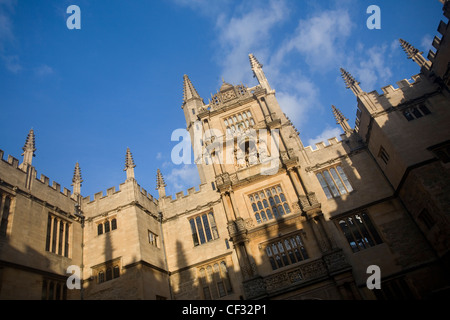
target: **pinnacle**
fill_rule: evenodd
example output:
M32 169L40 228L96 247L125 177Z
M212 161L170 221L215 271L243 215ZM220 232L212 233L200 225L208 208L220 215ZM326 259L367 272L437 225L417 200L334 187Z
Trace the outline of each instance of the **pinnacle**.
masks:
M187 75L184 75L183 78L183 101L185 102L193 98L197 98L201 99L201 98L195 88Z
M356 84L357 85L360 83L358 82L357 82L351 74L344 69L342 68L340 68L342 78L343 78L346 85L346 88L349 88Z
M345 117L344 116L340 110L333 105L332 104L332 108L334 116L337 122L337 124L341 124L343 121L347 121L349 120Z
M125 171L130 168L134 168L135 166L133 158L129 148L127 148L126 156L125 161L125 167L124 171Z
M78 161L75 166L73 179L72 180L73 183L79 183L83 182L81 175L81 171Z
M418 54L422 54L422 52L419 52L419 50L406 41L402 39L399 39L401 46L407 55L408 55L408 59L412 59L414 57Z
M157 175L156 188L157 190L162 188L166 186L165 181L164 183L164 179L160 170L161 169L157 169Z
M251 52L249 55L249 58L252 69L258 68L262 68L263 66Z
M34 151L36 151L35 144L35 138L34 131L35 130L31 129L28 134L24 147L23 148L22 147L23 151L29 151L33 152L33 157L34 155Z

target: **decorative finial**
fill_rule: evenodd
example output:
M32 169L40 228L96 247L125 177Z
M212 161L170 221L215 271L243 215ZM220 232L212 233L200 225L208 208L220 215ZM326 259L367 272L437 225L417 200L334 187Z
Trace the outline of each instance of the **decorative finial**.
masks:
M134 179L134 168L137 166L135 166L133 158L129 148L127 148L126 156L125 161L125 167L124 171L126 171L127 179L127 180Z
M343 77L347 89L351 89L355 95L357 95L362 92L363 92L359 85L360 83L357 81L355 79L351 74L344 69L342 68L340 68L342 79Z

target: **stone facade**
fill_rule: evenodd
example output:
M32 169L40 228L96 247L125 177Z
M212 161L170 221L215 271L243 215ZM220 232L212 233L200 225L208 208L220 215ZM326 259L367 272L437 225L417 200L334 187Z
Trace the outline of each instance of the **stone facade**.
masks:
M157 199L139 185L134 174L135 163L128 148L125 160L126 181L119 187L95 194L94 199L81 196L81 172L79 163L75 167L72 192L42 175L38 178L31 161L35 153L33 130L26 139L22 163L10 156L6 160L0 149L0 299L7 299L314 299L388 299L449 297L449 168L450 154L449 27L441 21L438 30L443 36L432 41L437 51L431 51L426 59L404 39L399 41L407 55L420 66L420 73L397 83L398 88L389 85L382 88L383 93L362 91L357 81L346 70L340 69L345 82L357 98L357 119L354 130L336 106L331 109L345 134L312 147L303 145L297 131L282 110L258 60L250 54L250 66L259 84L253 88L225 83L206 105L188 76L184 76L183 108L201 181L200 187L177 193L175 199L166 195L163 174L157 170ZM369 265L380 266L382 290L369 290L366 285ZM69 289L66 285L68 266L80 267L81 289ZM450 17L447 1L443 6L445 16Z

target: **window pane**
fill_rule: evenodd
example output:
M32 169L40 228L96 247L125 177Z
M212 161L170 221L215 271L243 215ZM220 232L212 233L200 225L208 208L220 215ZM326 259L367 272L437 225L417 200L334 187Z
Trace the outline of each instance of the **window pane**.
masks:
M106 269L106 281L112 280L112 270L110 267Z
M264 208L268 208L269 207L268 203L266 199L264 199L263 202Z
M290 213L291 212L287 203L284 203L284 208L286 213Z
M317 173L317 175L316 175L325 193L327 198L329 199L333 197L332 196L328 187L328 186L325 181L321 173Z
M206 242L205 236L204 233L202 224L201 219L200 217L196 217L196 219L195 219L198 232L198 234L200 239L200 243L202 244Z
M345 187L346 187L348 192L354 191L348 179L341 166L337 166L337 170L344 183Z
M431 113L429 109L424 105L420 105L419 107L423 114L426 115L427 115Z
M69 253L69 225L67 222L65 225L65 241L64 256L67 257L68 257Z
M208 215L212 232L213 238L215 239L219 238L219 237L215 220L214 216L212 212L211 211Z
M419 118L423 116L421 112L416 108L413 108L412 111L413 115L417 118Z
M111 224L111 229L113 230L117 229L117 221L116 219L112 219Z
M278 206L278 211L282 217L284 214L285 214L282 206L280 206L282 205Z
M262 204L259 200L257 204L258 205L258 209L260 210L264 209L263 208Z
M281 193L280 196L282 202L285 202L286 200L286 199L283 193Z
M52 219L50 215L48 217L47 225L47 229L46 246L46 251L50 251L51 232L51 229ZM0 200L1 202L1 198L0 196Z
M267 217L263 209L261 212L261 217L263 221L267 221Z
M257 212L258 211L257 207L255 203L252 203L252 208L254 212Z
M404 111L403 114L408 121L410 121L414 120L414 118L410 112L408 111Z
M109 232L110 230L110 225L109 221L106 221L104 224L105 233Z
M209 225L208 219L206 214L205 213L202 217L203 222L206 235L207 241L211 241L212 239L211 231Z
M52 252L55 253L56 251L56 246L57 230L57 224L58 222L56 218L54 218L53 221L53 229L52 248Z
M114 272L113 274L114 278L118 278L120 275L120 270L118 266L116 266L113 268Z
M382 241L378 233L372 223L370 219L366 213L362 213L361 215L374 240L376 244L381 244L382 242Z
M332 192L334 197L340 196L339 195L339 193L331 177L329 172L328 171L324 171L323 174L328 185Z
M275 201L278 205L280 203L280 199L278 195L275 195Z
M195 224L194 219L190 219L189 221L190 223L191 229L194 245L195 246L199 245L199 242L197 233Z
M270 209L267 209L266 212L267 216L269 220L273 219L273 217Z
M258 224L262 223L261 222L260 214L258 213L256 213L255 216L255 218Z
M346 194L347 192L335 169L334 168L330 168L330 171L333 178L335 182L338 187L340 193L342 194Z

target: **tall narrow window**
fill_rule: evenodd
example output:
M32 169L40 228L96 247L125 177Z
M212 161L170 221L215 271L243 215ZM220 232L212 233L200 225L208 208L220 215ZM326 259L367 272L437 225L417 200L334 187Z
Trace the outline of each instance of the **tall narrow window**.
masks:
M49 213L47 221L46 239L45 246L45 250L65 257L69 257L69 235L70 223L62 219L56 217Z
M69 225L67 222L65 225L65 235L64 256L67 257L69 256Z
M10 208L11 198L7 196L5 199L2 216L0 223L0 235L2 236L6 236L6 234L8 222Z
M423 209L418 216L419 220L428 228L426 229L430 229L435 225L435 221L433 218L426 209Z
M332 167L315 174L327 198L330 199L334 197L339 197L352 191L353 189L347 176L340 165Z
M379 152L378 157L380 157L385 164L387 164L389 160L389 155L383 147L381 145Z
M111 230L116 230L117 228L117 221L114 217L111 221Z
M148 231L149 239L149 243L154 246L157 247L158 247L157 236L157 235L150 231Z
M48 215L47 228L46 241L46 245L45 249L46 251L50 251L51 235L52 218L50 214Z
M192 236L193 238L194 246L195 246L199 245L199 241L195 224L194 219L190 219L189 221L190 223Z
M56 217L53 220L53 233L52 238L53 236L52 243L52 252L55 253L56 253L57 235L58 227L58 221Z
M62 221L60 221L59 225L59 229L58 246L58 254L61 255L63 254L63 250L64 230L64 222Z
M98 235L104 234L103 233L103 225L101 222L99 225L98 223L97 229Z
M104 227L105 233L110 232L110 223L108 220L104 222Z

